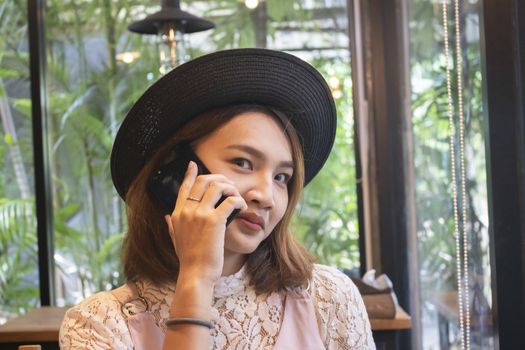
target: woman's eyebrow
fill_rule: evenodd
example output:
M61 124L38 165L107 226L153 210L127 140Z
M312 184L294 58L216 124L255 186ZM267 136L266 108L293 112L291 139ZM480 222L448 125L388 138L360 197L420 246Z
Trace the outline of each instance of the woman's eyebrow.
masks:
M236 149L247 153L260 160L265 160L266 156L260 151L255 148L252 147L247 145L238 144L234 144L226 147L228 149ZM278 164L282 167L285 167L293 169L295 168L294 165L293 161L283 161Z

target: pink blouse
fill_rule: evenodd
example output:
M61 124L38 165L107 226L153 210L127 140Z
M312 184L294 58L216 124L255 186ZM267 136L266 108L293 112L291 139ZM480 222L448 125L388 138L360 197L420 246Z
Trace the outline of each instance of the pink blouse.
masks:
M315 265L309 290L298 290L260 295L250 285L243 268L234 275L221 277L215 285L211 313L213 327L210 331L210 349L217 350L241 349L245 350L320 349L349 349L370 350L375 348L367 315L362 299L356 287L348 277L334 268L322 265ZM100 292L68 310L60 331L60 349L161 349L166 329L164 323L169 317L169 312L176 285L157 286L147 281L139 281L133 285L125 285L111 292Z
M316 321L316 317L311 298L307 291L296 292L292 291L286 293L283 320L276 342L273 348L275 350L300 349L303 350L314 350L325 349L320 336ZM161 328L156 325L155 320L152 314L147 312L143 312L130 316L128 319L129 330L136 350L162 349L165 334Z

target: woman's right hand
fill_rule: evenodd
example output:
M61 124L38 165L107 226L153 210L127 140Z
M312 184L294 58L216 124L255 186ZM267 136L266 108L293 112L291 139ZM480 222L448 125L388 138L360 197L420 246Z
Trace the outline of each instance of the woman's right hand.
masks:
M246 209L247 205L232 181L219 174L213 174L197 176L198 171L197 166L194 162L190 162L179 190L174 211L170 216L166 215L166 219L173 244L180 263L179 277L184 276L190 276L212 284L221 276L224 262L224 240L227 217L236 209ZM222 196L228 196L217 208L214 207Z

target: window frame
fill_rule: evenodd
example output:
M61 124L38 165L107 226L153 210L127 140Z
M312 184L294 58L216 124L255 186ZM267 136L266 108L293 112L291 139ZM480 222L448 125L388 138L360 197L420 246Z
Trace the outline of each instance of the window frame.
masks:
M496 348L507 349L525 348L525 339L522 334L525 324L525 214L525 145L525 71L525 4L517 0L484 0L482 8L481 34L482 48L482 65L486 79L484 91L487 149L487 167L489 214L489 231L492 277L493 307Z
M56 300L55 296L54 255L51 177L49 162L49 136L47 119L47 104L45 38L44 26L45 20L45 0L28 0L28 23L31 91L32 125L35 189L35 200L37 224L38 260L39 278L40 300L42 306L55 305Z

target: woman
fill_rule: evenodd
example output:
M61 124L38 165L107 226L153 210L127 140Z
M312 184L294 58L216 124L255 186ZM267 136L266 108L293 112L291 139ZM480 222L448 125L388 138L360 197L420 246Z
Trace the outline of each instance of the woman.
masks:
M288 231L291 217L302 189L317 173L326 161L334 141L336 122L335 106L329 89L321 75L312 67L296 57L280 52L262 49L238 49L218 52L201 57L178 67L150 87L129 112L119 130L112 150L111 165L113 181L118 192L126 200L129 228L123 250L124 272L128 283L114 291L98 293L68 311L61 327L60 342L61 348L124 349L375 349L365 308L357 289L347 277L334 268L313 264L313 259ZM173 182L166 187L164 173L174 168L185 169L180 188L176 188L172 206L165 196ZM176 159L184 145L195 153L194 161L184 162Z

